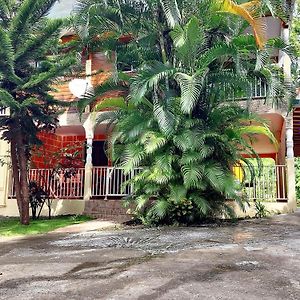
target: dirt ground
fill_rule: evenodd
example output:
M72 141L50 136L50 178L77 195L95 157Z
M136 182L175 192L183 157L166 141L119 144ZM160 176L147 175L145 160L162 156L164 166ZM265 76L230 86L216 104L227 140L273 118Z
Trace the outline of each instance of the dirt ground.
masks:
M139 299L143 300L154 299L300 299L300 211L294 214L277 216L271 219L242 221L235 225L207 226L184 228L134 229L92 231L77 233L54 233L42 236L4 241L0 242L0 299Z

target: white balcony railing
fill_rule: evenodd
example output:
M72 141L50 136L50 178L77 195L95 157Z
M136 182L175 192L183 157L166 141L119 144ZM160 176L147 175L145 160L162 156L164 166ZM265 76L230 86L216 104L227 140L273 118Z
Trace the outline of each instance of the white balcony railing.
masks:
M242 182L243 187L242 191L247 200L254 201L252 200L271 201L286 201L287 199L286 165L274 165L272 166L265 166L260 170L257 168L255 168L255 176L251 180L250 172L247 168L235 167L234 172L235 176Z
M255 99L266 98L267 96L267 90L268 90L266 82L262 81L262 79L256 78L255 79L252 85L252 98Z
M251 178L248 168L234 167L234 173L236 177L242 184L242 192L247 200L280 201L287 201L286 165L274 165L272 166L264 166L261 171L256 168L254 178ZM84 192L84 179L85 171L82 167L78 169L72 169L71 172L55 172L50 169L31 169L29 172L29 180L34 182L40 187L53 199L79 199L83 198ZM118 197L129 195L133 193L133 185L125 183L141 171L141 168L137 168L129 174L125 174L124 170L119 167L93 167L92 172L92 177L91 196L95 198L107 197L111 196ZM15 192L12 181L10 196L15 198Z
M70 172L66 171L62 172L57 172L52 169L29 169L29 181L34 182L40 187L48 194L50 198L55 199L74 199L83 198L84 192L84 168L80 168L74 169ZM14 198L16 196L14 186L13 179L11 185L10 197Z
M250 98L254 99L255 100L259 99L263 99L267 97L268 89L267 83L261 79L256 77L251 85L250 95L245 92L241 91L239 94L235 94L231 92L230 93L230 89L227 89L226 84L224 86L227 97L227 99L231 100L235 99L236 100L246 100Z
M71 171L57 172L52 169L29 169L29 181L34 182L40 187L53 199L74 199L83 198L84 192L84 177L85 171L82 167L78 169L72 169ZM92 171L92 197L124 196L133 193L133 185L125 186L125 182L129 180L140 171L139 167L129 174L126 174L122 168L114 167L94 167ZM13 180L11 180L10 198L16 197Z
M142 168L137 168L132 172L126 175L122 168L118 167L94 167L92 175L92 197L123 196L129 195L133 193L133 185L125 185L125 183L138 173Z

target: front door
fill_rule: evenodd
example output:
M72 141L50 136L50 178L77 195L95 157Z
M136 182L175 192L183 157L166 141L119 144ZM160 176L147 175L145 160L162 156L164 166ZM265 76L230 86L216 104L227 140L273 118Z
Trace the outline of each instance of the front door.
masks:
M106 155L105 148L105 141L93 141L92 161L93 166L108 166L108 159Z

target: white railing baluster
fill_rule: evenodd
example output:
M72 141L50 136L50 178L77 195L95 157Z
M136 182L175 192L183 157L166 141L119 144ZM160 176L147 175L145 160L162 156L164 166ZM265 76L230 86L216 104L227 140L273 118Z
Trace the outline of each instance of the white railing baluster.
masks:
M98 193L100 194L95 194L101 196L104 194L103 191L103 184L106 184L105 175L105 170L102 168L98 169L100 170L96 170L96 171L98 175L97 180L98 180L98 184L97 193Z
M10 114L10 108L4 107L0 107L0 116L9 116Z
M235 95L233 91L229 93L227 85L225 83L223 84L222 85L228 100L245 100L250 97L249 96L253 99L257 99L266 98L267 94L267 85L265 81L264 81L260 78L255 77L252 83L250 83L250 85L251 95L246 94L242 95L239 96Z
M281 198L286 197L285 192L285 172L284 168L281 168L282 178L282 187L283 187L282 191L283 193Z
M255 76L254 83L254 93L253 98L256 98L257 96L257 79Z

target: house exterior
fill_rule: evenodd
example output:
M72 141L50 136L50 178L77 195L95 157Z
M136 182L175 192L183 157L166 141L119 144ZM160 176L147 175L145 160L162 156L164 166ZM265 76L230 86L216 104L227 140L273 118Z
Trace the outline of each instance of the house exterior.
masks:
M75 107L71 107L59 117L59 125L54 133L43 133L39 136L45 144L33 154L29 179L36 181L47 189L52 199L52 210L54 214L80 214L84 212L96 217L107 218L113 217L121 221L129 218L120 202L121 197L131 192L131 188L122 189L122 183L135 174L124 175L122 169L113 167L105 149L105 142L108 138L105 124L96 125L96 114L88 110L80 117ZM274 146L265 136L258 136L253 146L261 158L269 158L264 175L244 188L249 200L260 200L265 201L267 209L274 212L290 212L296 210L294 155L300 155L300 107L294 107L293 113L287 114L287 107L275 108L269 105L265 104L266 88L261 82L256 82L253 91L253 99L251 103L251 109L259 114L269 122L270 128L277 140L279 147ZM107 79L114 68L113 62L108 59L104 53L92 53L84 63L87 84L94 86L101 84ZM5 163L0 169L0 215L11 216L18 215L17 206L12 185L9 166ZM267 38L282 36L284 40L288 41L289 35L289 26L278 19L266 16L267 32ZM68 81L57 85L54 95L58 100L71 101L77 98L71 93ZM291 62L287 55L279 51L278 53L274 53L274 58L283 69L286 77L291 77ZM9 161L7 154L10 145L0 140L0 156ZM65 165L68 172L67 177L57 166ZM254 213L253 207L249 207L246 213L250 215ZM0 114L10 113L4 109L0 111ZM66 40L73 37L66 35L62 39ZM93 76L100 69L104 71ZM106 97L113 95L102 95Z

